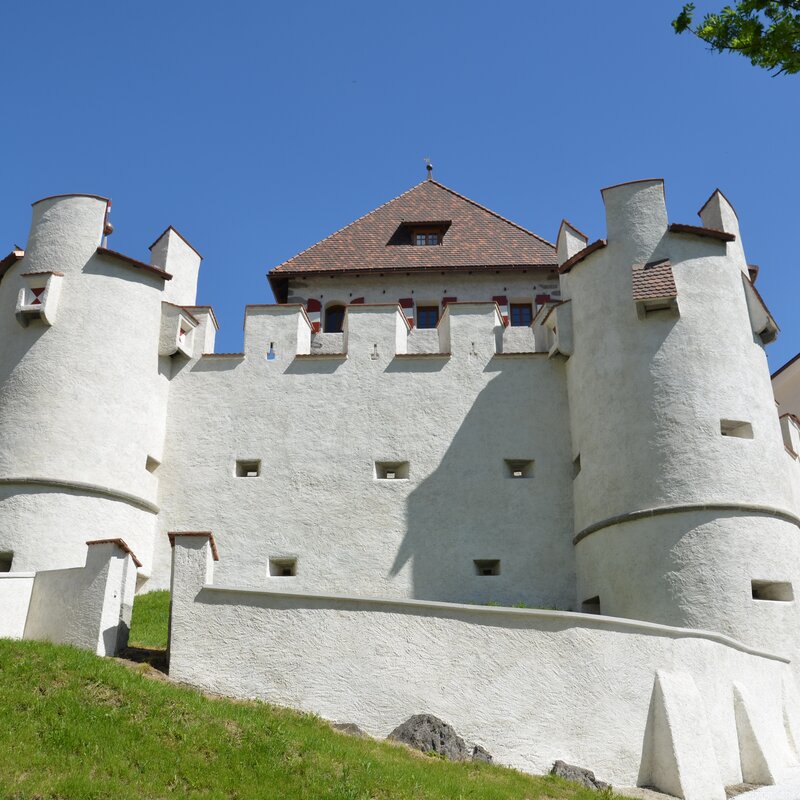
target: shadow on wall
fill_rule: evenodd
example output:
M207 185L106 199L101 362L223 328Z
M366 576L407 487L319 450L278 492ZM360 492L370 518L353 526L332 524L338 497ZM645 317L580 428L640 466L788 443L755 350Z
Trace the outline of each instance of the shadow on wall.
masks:
M406 532L389 574L394 577L410 564L413 598L468 603L525 603L532 606L568 608L574 596L574 571L571 538L572 530L570 444L565 415L549 424L547 407L563 402L564 382L559 366L542 361L535 369L501 369L475 397L467 387L457 396L448 396L443 406L426 412L442 415L442 436L448 435L447 421L455 416L464 418L437 468L412 491L407 500ZM513 478L507 460L532 461L530 476ZM413 480L415 466L412 462L408 469Z

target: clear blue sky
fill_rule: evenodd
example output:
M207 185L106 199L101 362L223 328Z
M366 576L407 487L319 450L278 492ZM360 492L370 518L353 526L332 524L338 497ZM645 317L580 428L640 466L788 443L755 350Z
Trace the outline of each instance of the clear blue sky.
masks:
M26 242L32 200L55 193L84 192L111 196L116 230L108 245L137 258L147 258L147 245L171 223L205 255L197 302L213 305L222 324L217 350L240 350L244 304L271 301L265 271L424 178L423 156L432 157L437 179L551 240L565 215L593 238L605 235L599 187L636 178L665 177L671 221L697 223L696 211L715 187L720 186L739 211L748 260L762 267L758 285L783 331L768 351L773 369L800 350L799 178L800 76L774 78L739 56L711 54L694 38L674 35L669 24L683 0L544 1L310 2L42 2L6 3L0 13L5 44L0 51L0 83L5 110L0 151L3 191L0 200L0 251ZM697 6L719 8L721 0Z

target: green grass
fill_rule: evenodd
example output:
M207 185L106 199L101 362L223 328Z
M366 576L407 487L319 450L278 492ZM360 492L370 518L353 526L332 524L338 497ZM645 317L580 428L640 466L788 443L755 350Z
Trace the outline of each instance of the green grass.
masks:
M132 617L129 645L133 647L167 649L169 607L170 598L168 591L155 591L135 597Z
M77 800L120 798L139 800L162 798L326 800L593 800L611 799L549 776L540 778L485 764L459 764L428 758L389 743L340 735L318 718L259 703L209 698L189 688L156 680L128 667L67 646L0 640L0 773L0 799Z

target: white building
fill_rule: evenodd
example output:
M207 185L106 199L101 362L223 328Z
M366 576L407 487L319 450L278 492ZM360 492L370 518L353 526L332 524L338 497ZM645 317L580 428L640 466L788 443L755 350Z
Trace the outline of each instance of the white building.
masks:
M670 223L659 179L604 188L608 238L593 243L565 221L554 245L429 179L274 269L269 278L280 304L246 306L244 353L214 353L215 315L194 298L201 256L171 227L152 246L148 264L103 247L110 203L101 197L69 195L36 202L28 246L0 261L0 569L22 572L79 567L86 559L86 540L122 538L141 561L140 590L169 586L171 537L175 545L172 667L178 677L354 720L380 734L396 714L431 709L484 738L501 760L528 770L545 767L553 744L613 780L651 782L690 798L722 797L722 785L746 778L777 780L797 761L800 727L795 680L800 621L794 595L800 576L797 421L777 416L764 347L778 332L744 257L735 211L721 192L714 192L700 211L702 226ZM352 665L359 630L381 642L357 660L366 674L413 673L399 642L410 642L409 613L422 639L467 652L479 633L492 643L493 702L471 717L463 707L481 708L480 687L439 692L423 710L420 684L395 708L378 699L382 680L358 702L329 690ZM556 723L593 697L608 719L633 719L619 741L584 730L561 736L520 715L523 701L510 690L534 652L525 679L539 681L537 707ZM598 653L625 687L592 689L576 700L570 680L542 678L536 663L588 680L583 645ZM295 661L269 647L253 650L234 674L212 659L280 636ZM715 758L720 773L703 776L680 753ZM212 530L220 558L212 577L203 536L181 534ZM524 728L523 744L503 741L503 718ZM344 610L325 618L324 608L357 603L350 631ZM488 602L573 613L481 609ZM275 686L269 676L280 670L298 677ZM280 630L268 609L292 621ZM319 663L321 641L337 631Z

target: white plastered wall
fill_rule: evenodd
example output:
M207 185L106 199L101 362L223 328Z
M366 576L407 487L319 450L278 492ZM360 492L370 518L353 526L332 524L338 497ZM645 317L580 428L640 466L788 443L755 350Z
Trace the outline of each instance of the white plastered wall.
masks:
M10 572L8 573L0 573L0 638L22 639L32 591L35 573L31 572Z
M167 531L213 530L225 559L221 571L231 578L263 587L288 584L296 588L480 602L493 601L570 608L575 594L571 534L571 462L562 365L541 354L509 357L496 354L502 326L494 303L450 305L444 321L451 356L396 355L398 331L405 325L395 307L361 307L349 316L347 357L297 357L293 348L302 311L255 309L247 315L244 357L205 356L188 364L171 382L167 452L159 471L162 495L158 563L162 567L149 586L168 585ZM408 463L408 479L376 480L375 462ZM269 558L297 558L296 577L268 576ZM235 478L236 459L261 459L261 474L256 478ZM530 479L511 479L506 460L533 460ZM478 576L474 560L501 560L500 575ZM275 343L276 360L265 358L270 341Z
M107 201L93 196L64 196L35 203L27 252L0 281L0 340L4 342L0 358L0 551L14 551L13 570L33 570L81 565L86 538L124 537L144 561L144 572L149 574L157 499L157 477L146 470L147 456L159 456L163 442L170 363L157 357L163 278L114 257L99 254ZM52 327L36 321L21 327L13 312L24 273L45 270L64 272L57 318Z
M765 353L751 331L738 256L717 239L668 232L662 181L644 181L604 190L609 244L572 267L569 277L575 349L567 363L573 454L580 454L581 470L574 481L576 553L579 569L578 602L599 595L603 612L725 631L750 644L796 649L795 604L758 610L747 598L750 578L775 579L790 576L796 587L800 574L793 466L785 451L771 390ZM662 311L640 320L631 293L631 265L669 258L677 287L678 316ZM722 420L749 422L753 438L721 435ZM650 519L650 510L674 512Z
M136 580L136 567L130 553L114 542L89 542L85 565L78 568L44 571L37 572L34 579L24 627L24 638L70 644L104 656L112 656L127 645Z
M800 416L800 358L788 364L771 379L775 398L781 414L789 413Z
M784 681L793 686L786 660L750 649L718 635L581 614L465 606L440 603L258 591L219 584L212 572L207 538L176 537L171 628L170 673L173 678L230 695L256 698L309 711L339 722L355 722L372 735L382 737L414 713L432 713L451 723L466 740L484 745L500 763L531 772L547 772L555 759L591 766L599 778L623 785L648 784L665 772L657 767L670 757L670 738L684 749L698 747L698 722L704 725L711 743L710 762L683 765L677 776L688 800L724 797L722 786L742 781L734 699L734 682L744 687L759 710L759 732L778 779L796 760L784 733ZM682 676L678 684L694 686L701 705L681 711L666 686L670 707L665 738L654 731L659 701L654 692L657 670Z
M491 301L494 296L506 295L510 303L533 303L537 295L549 294L555 299L561 298L558 277L553 269L533 268L523 271L485 270L446 272L432 270L433 274L415 273L384 274L377 276L366 274L334 276L310 276L304 279L292 278L289 285L287 302L304 304L310 299L319 300L323 310L322 317L324 326L324 309L330 305L349 305L353 299L364 298L365 304L395 303L402 298L412 298L417 306L440 306L445 297L456 297L458 301L481 302Z

